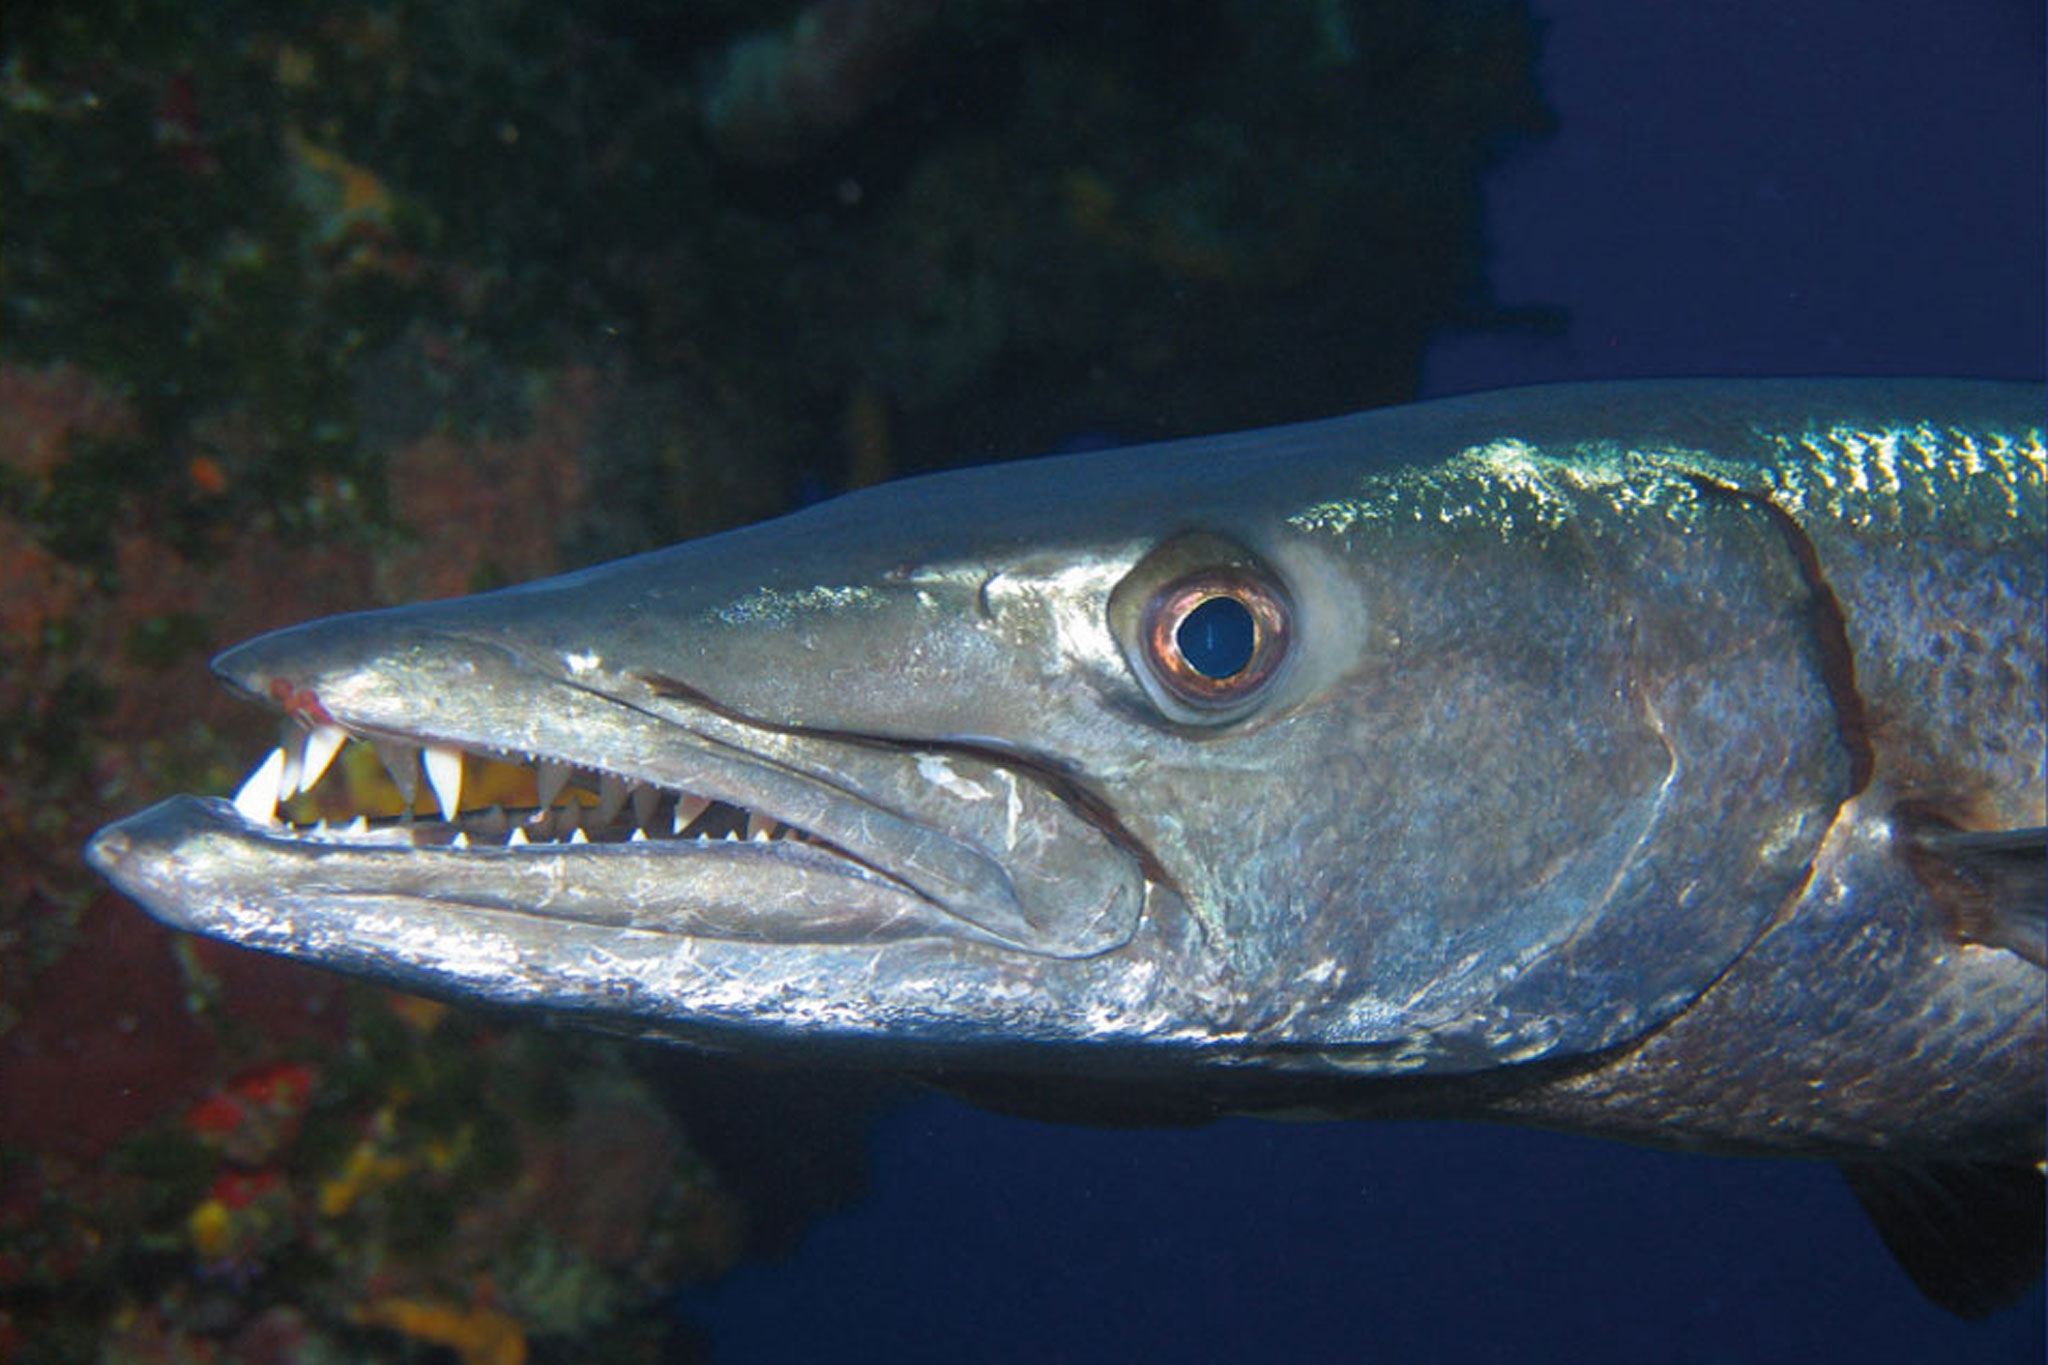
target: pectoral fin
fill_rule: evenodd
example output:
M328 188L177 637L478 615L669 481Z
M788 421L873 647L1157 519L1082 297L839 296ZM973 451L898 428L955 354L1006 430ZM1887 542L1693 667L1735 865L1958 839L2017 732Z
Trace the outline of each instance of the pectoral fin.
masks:
M1839 1169L1896 1261L1930 1301L1964 1318L1980 1318L2015 1301L2042 1275L2044 1256L2044 1179L2038 1165L1949 1164L1914 1167L1876 1163L1844 1163Z
M2044 920L2044 903L2048 903L2048 830L2040 827L1982 832L1962 831L1933 820L1907 821L1903 836L1907 857L1917 876L1946 912L1960 938L2013 951L2039 966L2048 966L2048 920Z

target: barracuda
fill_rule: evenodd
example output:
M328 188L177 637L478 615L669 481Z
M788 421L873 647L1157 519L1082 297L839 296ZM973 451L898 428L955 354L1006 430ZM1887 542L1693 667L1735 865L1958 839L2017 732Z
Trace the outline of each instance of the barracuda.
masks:
M1837 1160L1904 1265L1939 1302L1980 1313L2025 1288L2041 1265L2043 1109L2044 463L2040 388L1939 382L1636 383L1515 391L1230 437L947 474L860 493L783 520L482 597L341 617L259 638L216 661L227 682L288 716L291 734L231 800L180 796L107 828L88 849L94 867L168 924L430 991L555 1010L707 1047L782 1048L917 1071L1013 1107L1132 1119L1239 1113L1496 1118L1705 1150ZM365 744L388 764L398 797L374 818L336 809L337 755Z

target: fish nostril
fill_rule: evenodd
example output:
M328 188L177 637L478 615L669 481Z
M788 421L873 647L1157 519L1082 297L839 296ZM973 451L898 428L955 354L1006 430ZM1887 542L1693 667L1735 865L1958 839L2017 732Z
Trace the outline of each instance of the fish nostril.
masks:
M278 707L308 726L334 722L323 700L349 681L389 671L393 660L418 643L417 635L392 639L368 619L374 613L360 613L268 632L229 647L211 659L211 669L228 687L243 695Z
M270 698L286 715L315 727L333 727L335 722L312 689L299 687L282 677L272 677L266 689Z

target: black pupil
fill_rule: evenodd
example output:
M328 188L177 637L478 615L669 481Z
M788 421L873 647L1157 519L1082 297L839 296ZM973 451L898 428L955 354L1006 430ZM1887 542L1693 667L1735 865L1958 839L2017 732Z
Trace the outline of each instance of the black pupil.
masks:
M1174 631L1175 643L1188 666L1205 677L1218 680L1234 677L1251 663L1256 643L1256 626L1252 612L1236 598L1221 596L1208 598L1186 614Z

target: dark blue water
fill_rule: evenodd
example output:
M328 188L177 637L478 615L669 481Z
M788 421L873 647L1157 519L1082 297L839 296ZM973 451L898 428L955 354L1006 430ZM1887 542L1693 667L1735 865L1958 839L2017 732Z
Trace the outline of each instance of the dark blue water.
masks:
M1924 1304L1894 1268L1833 1172L1821 1167L1671 1156L1533 1133L1426 1126L1228 1124L1189 1132L1103 1132L1010 1121L929 1099L878 1125L872 1198L815 1229L791 1262L742 1272L689 1302L721 1361L1281 1361L2038 1362L2043 1359L2042 1296L1989 1323L1965 1325ZM1563 341L1448 338L1431 357L1429 387L1441 393L1537 380L1659 374L1917 373L2039 378L2043 370L2044 231L2042 8L2037 0L1727 0L1683 5L1543 0L1554 23L1544 68L1561 135L1499 174L1494 196L1495 279L1504 302L1568 305L1574 322Z

